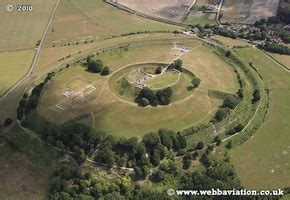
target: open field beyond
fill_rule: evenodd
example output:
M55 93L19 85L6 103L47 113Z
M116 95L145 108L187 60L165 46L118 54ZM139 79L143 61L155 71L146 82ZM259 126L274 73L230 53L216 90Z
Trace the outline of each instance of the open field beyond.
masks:
M169 25L159 22L158 22L134 15L116 8L100 0L85 0L81 1L75 0L63 0L60 4L59 8L54 19L48 35L48 38L46 42L46 46L58 45L63 44L81 43L85 41L91 42L92 41L107 38L114 36L118 36L122 34L135 33L141 31L169 31L180 30L181 28L177 26Z
M1 11L0 14L1 23L0 26L0 51L14 50L21 49L26 49L35 47L38 42L41 38L52 12L56 2L56 0L36 0L26 0L24 5L33 5L33 11L29 12L20 12L16 11L18 5L23 5L23 0L16 0L12 1L8 0L4 0L0 2ZM5 5L9 3L14 6L14 11L10 13L4 11Z
M193 0L179 0L175 1L167 0L161 0L157 1L153 0L145 0L141 1L131 0L119 0L116 2L119 6L120 5L140 13L150 16L163 19L170 21L177 22L182 22L182 21L185 16L185 15L189 10ZM116 1L111 1L114 2Z
M216 55L212 53L210 48L202 45L197 40L190 43L182 44L196 49L181 57L187 70L191 71L202 80L199 88L192 91L190 95L185 98L176 101L168 106L148 107L144 108L136 106L136 103L124 100L113 93L110 88L111 86L109 81L117 71L127 66L135 63L154 62L170 63L178 55L173 49L173 43L164 44L146 45L133 48L116 50L111 53L102 55L97 57L112 69L113 75L106 77L101 76L87 72L82 66L78 66L70 68L62 72L54 78L52 82L47 86L42 97L38 110L41 115L54 122L61 123L71 120L78 120L87 124L104 130L108 133L117 136L123 136L127 137L136 136L141 136L145 133L164 127L176 130L181 130L190 126L204 122L209 120L221 101L214 100L208 97L208 89L218 90L230 93L234 93L237 89L236 85L235 76L231 67L219 59ZM78 107L73 107L62 112L56 112L54 106L63 99L62 92L67 88L69 83L77 79L84 80L97 89L91 94L92 100ZM207 60L203 60L204 56L206 56Z
M223 22L238 23L253 23L263 18L267 18L276 15L279 5L279 0L243 0L239 1L231 0L224 0L224 3L222 7L222 16L221 21Z
M290 169L290 137L289 133L290 125L289 123L290 111L289 103L290 99L290 92L289 88L290 82L289 74L280 66L274 62L262 52L260 50L251 48L246 48L242 49L237 49L238 53L246 60L253 63L256 68L263 78L270 91L270 109L265 121L260 129L255 134L253 138L230 152L231 160L242 183L247 188L264 189L268 189L289 187L290 183L289 179Z
M283 55L271 53L269 53L271 56L272 57L275 59L287 68L290 69L290 56L288 55Z
M202 8L210 3L214 3L212 4L219 2L216 0L197 0L195 4L191 9L190 12L187 17L184 21L185 24L192 25L198 24L202 25L209 24L216 24L216 13L203 13Z
M22 77L26 74L31 65L35 52L32 50L21 50L23 51L18 51L4 52L0 53L0 75L1 73L0 80L0 96L2 95Z

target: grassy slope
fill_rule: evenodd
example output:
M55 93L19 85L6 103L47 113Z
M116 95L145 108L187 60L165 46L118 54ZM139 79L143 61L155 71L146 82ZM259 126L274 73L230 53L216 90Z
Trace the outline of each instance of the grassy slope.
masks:
M24 5L33 5L34 7L33 12L18 12L14 11L10 13L5 12L3 8L4 8L6 4L10 3L14 5L14 9L17 9L16 5L23 5L23 0L15 0L11 2L10 0L4 0L0 2L1 11L0 14L1 23L0 28L0 51L7 50L25 49L34 47L38 40L40 40L43 32L47 24L52 11L55 4L57 0L36 0L26 0Z
M52 173L54 161L58 158L57 153L52 148L47 146L23 132L20 128L13 128L12 130L4 135L3 143L0 146L0 163L1 167L0 174L0 199L30 199L34 200L45 199L48 191L49 177Z
M289 155L290 149L290 138L289 133L290 127L289 120L290 106L289 108L290 93L289 89L290 81L289 74L267 57L260 51L256 49L249 48L247 49L239 49L238 51L243 58L253 63L258 68L270 90L270 110L265 122L252 139L235 149L231 153L231 159L241 180L243 185L248 188L256 188L260 189L271 188L278 188L285 187L290 185L289 172L290 174L290 159ZM287 155L284 155L286 150Z
M216 40L229 47L238 46L250 46L250 44L245 41L237 39L234 39L230 38L217 35L216 35L212 37L211 38L215 40Z
M72 41L80 41L85 39L92 40L104 39L111 36L140 31L152 31L167 30L169 31L180 30L180 27L169 25L133 15L105 3L101 0L85 0L81 1L75 0L67 1L69 0L63 0L55 18L52 25L50 33L46 44L69 42Z
M1 73L0 80L0 96L22 77L23 77L28 70L32 62L34 55L34 51L32 50L25 50L21 51L7 52L0 53L0 75Z

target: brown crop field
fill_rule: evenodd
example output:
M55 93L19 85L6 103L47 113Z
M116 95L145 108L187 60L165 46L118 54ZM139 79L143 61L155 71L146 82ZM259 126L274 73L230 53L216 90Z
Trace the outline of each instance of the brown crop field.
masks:
M276 15L279 5L279 0L243 0L239 1L231 0L225 0L223 5L222 8L222 16L221 21L223 22L238 23L254 23L254 22L263 18L267 18Z
M140 13L150 16L167 20L175 22L182 22L182 20L187 11L189 10L193 0L179 0L175 1L169 0L161 0L157 1L153 0L144 0L140 1L136 0L119 0L115 1L113 0L114 3L125 7Z
M159 22L134 15L114 7L100 0L63 0L60 4L48 34L46 45L50 47L54 45L58 46L63 45L71 45L76 42L81 43L95 41L125 34L149 31L173 31L182 29L180 27Z

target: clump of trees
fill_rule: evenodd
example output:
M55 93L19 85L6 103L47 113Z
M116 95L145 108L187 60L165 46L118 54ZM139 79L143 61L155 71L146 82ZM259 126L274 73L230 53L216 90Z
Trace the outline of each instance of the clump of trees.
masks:
M169 105L171 102L173 92L172 88L166 88L162 90L160 90L156 92L150 89L145 87L139 93L135 99L135 102L140 106L145 107L149 105L153 106L162 105Z
M171 63L168 68L169 69L175 69L179 71L182 71L183 61L180 59L175 60L173 63Z
M235 95L227 95L224 100L222 105L215 114L215 120L219 122L220 121L221 121L227 117L231 111L233 109L237 106L240 101L238 97Z
M104 66L104 65L102 61L98 59L99 60L94 60L90 58L92 57L88 57L87 60L87 69L89 72L96 73L101 73L99 74L104 76L108 75L110 72L110 70L108 66Z
M201 81L201 79L197 78L199 77L194 76L191 82L191 84L192 85L188 86L188 90L190 91L196 88L200 85Z
M160 66L158 66L155 71L155 74L161 74L162 70L162 67Z

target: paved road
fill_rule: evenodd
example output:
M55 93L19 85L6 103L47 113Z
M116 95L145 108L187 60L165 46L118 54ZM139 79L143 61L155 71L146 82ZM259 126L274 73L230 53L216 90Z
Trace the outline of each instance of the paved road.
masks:
M0 97L0 102L2 101L8 96L24 81L31 76L38 62L39 56L45 39L50 26L52 22L52 21L57 9L60 2L60 0L57 0L57 2L51 15L48 23L43 34L39 45L36 51L36 53L34 57L33 61L29 70L25 75L24 77L23 77L14 84L9 90L5 92L5 94Z

